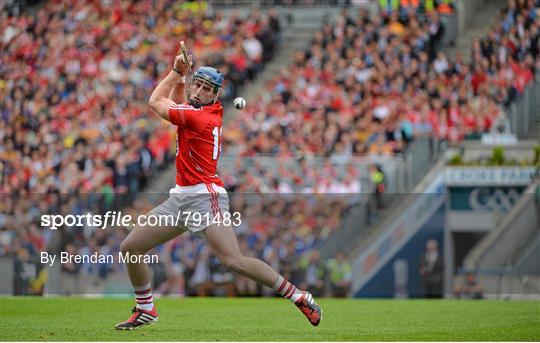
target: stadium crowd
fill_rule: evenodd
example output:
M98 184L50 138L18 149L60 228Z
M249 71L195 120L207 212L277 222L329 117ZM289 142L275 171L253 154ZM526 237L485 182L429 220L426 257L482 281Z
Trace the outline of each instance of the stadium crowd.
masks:
M444 31L438 12L432 11L421 15L416 11L383 10L383 16L370 18L366 10L360 10L354 20L346 10L334 23L328 23L317 33L308 49L297 52L292 63L266 85L265 90L244 112L243 116L228 129L227 146L248 156L260 153L270 153L285 156L324 155L334 156L367 155L389 156L404 150L409 142L419 135L428 135L452 142L475 137L489 130L501 111L501 106L508 106L533 79L535 71L539 70L539 29L538 6L534 0L510 0L486 36L473 42L471 63L467 63L462 55L457 54L454 60L449 59L439 47Z
M225 164L228 168L223 168L220 174L225 184L226 189L232 192L279 193L299 193L304 194L309 193L352 194L369 193L371 184L370 177L367 172L360 169L360 165L349 159L320 159L310 160L302 158L297 160L274 158L263 163L261 158L250 159L245 157L236 156L231 164Z
M324 264L313 247L339 226L340 220L352 203L351 199L311 196L287 198L287 193L360 193L370 184L381 185L381 171L374 165L365 176L350 164L338 170L333 163L346 163L352 155L391 155L404 150L409 142L423 134L454 142L488 130L502 107L520 95L539 69L539 20L535 1L511 1L486 36L473 42L471 64L458 55L452 62L438 48L444 30L437 12L389 11L382 17L371 18L362 10L354 21L346 12L316 33L309 49L296 53L294 62L266 85L266 92L226 128L225 151L239 151L243 157L268 152L282 157L320 155L330 155L330 162L318 167L301 160L297 170L279 166L271 172L255 164L251 169L238 172L220 171L228 189L237 193L231 197L231 209L243 213L243 224L238 230L243 252L264 258L302 288L301 279L317 287L326 272L338 289L349 282L350 270L339 268L343 261ZM51 1L33 16L10 16L2 11L2 57L0 95L4 100L2 111L2 194L26 193L26 196L4 198L1 221L0 256L16 256L19 261L30 261L49 247L82 254L117 252L126 230L66 229L53 231L40 228L39 217L43 213L70 214L98 213L124 205L125 213L142 214L150 207L139 199L132 204L129 195L140 191L157 169L171 161L173 134L145 111L148 95L174 55L176 36L192 36L187 41L199 63L217 65L229 81L224 96L233 96L236 86L249 81L273 55L280 26L273 11L265 14L255 11L247 18L193 15L204 9L165 2L149 7L150 2L77 2L69 6L65 2ZM185 235L157 249L163 263L155 272L161 293L194 294L200 284L234 282L238 293L253 294L265 293L243 278L234 278L219 266L199 238ZM101 279L125 267L105 265L63 265L64 275L86 275ZM280 197L246 202L244 193L286 193ZM30 288L39 293L39 279L36 275Z
M186 37L198 64L210 63L220 68L229 82L224 92L225 97L232 97L237 86L250 80L272 56L279 36L279 20L273 11L267 15L253 11L246 19L235 16L226 18L219 14L209 17L197 7L171 1L113 2L79 2L49 1L34 15L10 16L2 10L2 57L0 95L3 99L2 122L6 129L2 131L2 193L23 192L97 192L134 193L143 188L152 170L170 160L174 132L162 125L148 110L147 99L160 76L168 69L178 46L179 37Z
M342 218L351 207L353 195L320 195L264 194L237 192L231 198L231 213L239 212L241 216L240 225L236 228L241 248L247 254L263 258L291 279L302 282L306 261L314 253L316 245L339 227ZM16 257L18 264L28 263L33 266L18 278L28 281L24 289L19 290L22 294L43 292L43 278L39 278L39 258L41 250L56 253L63 251L76 255L109 254L117 255L122 241L128 233L125 227L113 226L102 229L88 225L84 221L82 226L70 225L59 226L56 230L41 226L41 213L51 213L65 215L81 215L101 213L97 204L91 209L86 208L89 196L76 198L66 195L66 200L57 199L57 194L37 194L31 197L6 198L2 218L3 226L0 232L0 257ZM158 265L153 265L158 293L169 294L197 294L201 286L214 283L234 282L238 293L261 294L262 290L243 277L233 280L232 275L221 266L216 258L209 252L203 239L194 235L183 235L151 251L160 256ZM62 263L62 294L73 294L81 291L83 285L87 285L87 290L81 292L98 292L108 276L125 274L124 264L94 263L82 264ZM133 204L122 209L123 214L135 217L152 209L152 203L139 197ZM53 201L62 204L59 208L52 208L47 205Z
M0 135L2 140L0 165L2 194L10 194L3 199L0 234L0 256L14 256L21 262L34 259L51 244L65 251L114 250L123 237L120 233L104 238L99 232L81 237L76 230L62 230L60 239L55 242L57 235L41 228L39 219L42 214L82 214L88 211L98 213L128 205L156 172L174 159L174 132L148 112L147 99L157 80L169 67L178 46L179 37L184 37L194 56L196 65L212 64L223 73L227 81L222 94L224 98L233 97L238 86L251 81L272 57L280 38L280 23L275 10L264 13L253 11L245 18L235 15L224 17L220 12L209 17L207 2L142 1L138 2L48 1L34 14L18 13L5 3L0 4L2 36L0 42L2 57L0 87L2 128ZM64 266L65 273L79 272ZM102 276L108 269L98 268Z

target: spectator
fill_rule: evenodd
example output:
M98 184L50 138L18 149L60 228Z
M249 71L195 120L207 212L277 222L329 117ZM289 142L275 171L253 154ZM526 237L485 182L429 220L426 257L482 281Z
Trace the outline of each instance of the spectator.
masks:
M165 248L164 250L167 279L160 286L158 290L159 293L164 294L176 295L181 297L185 296L186 292L185 269L185 265L182 261L182 243L185 239L185 236L180 236L170 241L165 244Z
M436 240L431 239L426 242L426 251L421 257L420 266L419 271L423 281L425 294L425 297L430 298L438 298L442 297L443 277L443 258L438 249L438 244Z
M484 288L482 284L477 282L475 274L471 272L467 272L463 281L463 283L454 287L454 294L457 298L466 299L483 299L483 294Z
M380 166L376 164L372 164L369 168L371 180L375 186L375 196L376 208L380 209L384 208L385 204L384 203L384 195L386 192L386 182L385 175Z
M207 283L211 281L210 260L211 258L210 253L207 249L203 249L203 251L198 255L195 266L193 275L189 281L191 287L194 287L195 289L199 289Z
M332 295L335 297L348 297L350 294L350 288L352 280L352 272L350 263L347 260L346 255L342 251L338 251L335 256L335 258L328 261L328 270L332 288Z
M445 28L441 21L438 12L433 11L428 14L429 19L428 20L428 29L429 37L428 48L430 59L434 59L437 51L440 49L440 43L444 35Z
M321 259L320 252L317 250L312 250L309 254L305 254L304 256L300 261L300 267L303 273L303 277L299 279L304 280L300 287L304 289L308 289L313 296L320 297L324 295L324 285L326 273L325 267Z

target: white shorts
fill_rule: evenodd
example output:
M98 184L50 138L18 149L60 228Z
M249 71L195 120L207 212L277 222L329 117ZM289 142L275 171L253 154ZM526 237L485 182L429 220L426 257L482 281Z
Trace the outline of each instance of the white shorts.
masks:
M222 187L212 184L199 184L192 186L177 186L170 190L169 198L161 204L150 211L150 214L160 216L172 216L175 220L175 226L188 230L193 233L201 231L212 225L218 224L224 213L229 213L229 201L227 191Z

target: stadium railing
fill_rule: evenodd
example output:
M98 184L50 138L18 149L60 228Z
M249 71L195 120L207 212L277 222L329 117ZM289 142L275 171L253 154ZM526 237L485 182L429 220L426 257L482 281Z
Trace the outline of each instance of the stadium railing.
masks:
M368 170L371 165L375 164L380 166L385 175L385 183L386 193L403 193L411 190L438 158L446 147L434 137L417 137L403 153L391 157L383 156L352 156L341 159L335 159L331 157L311 156L304 157L310 166L321 167L329 161L338 171L343 169L348 165L354 165L360 172L360 181L364 190L368 189L371 184ZM272 155L259 154L252 157L241 157L242 167L247 168L257 164L271 171L276 171L278 167L282 165L288 168L297 168L301 157L283 158ZM220 157L219 170L235 170L235 165L238 155L234 154L225 154Z
M496 227L477 244L465 258L463 264L466 269L471 270L506 267L515 265L520 254L525 248L528 242L538 234L538 227L540 227L539 206L540 202L536 193L540 184L540 181L536 180L526 190L518 202L512 209L499 223Z
M444 150L444 146L438 145L436 139L429 137L421 137L412 143L403 156L396 156L391 162L395 172L391 177L398 181L395 188L388 188L386 193L381 195L382 199L378 199L375 197L370 197L363 203L361 203L349 211L347 216L343 219L341 227L320 244L321 254L325 257L331 257L337 251L353 245L368 234L373 226L377 223L376 219L385 217L383 214L391 209L393 205L405 197L408 192L412 191L421 179L440 157ZM381 164L383 170L390 170L386 164Z
M540 275L540 231L538 231L535 237L529 241L517 260L515 264L515 271L520 274L535 274Z
M333 0L331 1L315 0L283 1L284 0L212 0L208 2L213 6L217 8L224 7L272 7L276 6L293 7L322 7L343 6L350 5L350 1L346 0Z
M279 167L283 166L290 170L295 170L300 167L300 160L305 159L309 167L319 169L329 162L338 172L341 175L340 171L343 171L347 165L354 165L360 173L360 180L363 191L370 185L368 167L375 162L383 164L387 162L394 165L395 158L390 158L372 159L370 158L353 156L342 159L335 159L316 156L292 158L282 158L272 155L259 154L252 157L241 157L242 167L247 170L256 165L263 167L267 171L273 173L277 172ZM220 159L219 170L235 170L235 162L238 158L237 154L224 154Z

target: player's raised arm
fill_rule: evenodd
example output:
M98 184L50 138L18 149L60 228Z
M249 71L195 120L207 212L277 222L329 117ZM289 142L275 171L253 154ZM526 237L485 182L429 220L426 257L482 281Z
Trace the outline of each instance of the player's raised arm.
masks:
M169 94L169 99L170 99L176 103L179 104L183 103L187 101L186 95L185 88L186 83L185 83L184 79L179 80L181 81L175 83Z
M175 83L169 94L169 98L177 104L179 104L183 103L187 101L186 90L186 76L182 76L180 80ZM190 58L191 60L191 55Z
M168 98L176 84L185 84L185 76L189 66L182 56L182 53L175 57L175 58L173 69L168 74L157 86L151 95L149 101L150 107L165 120L170 121L168 111L171 106L176 104L176 102ZM192 60L188 62L192 65Z

